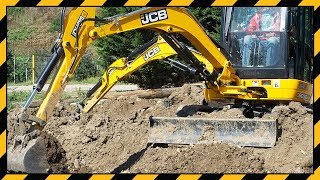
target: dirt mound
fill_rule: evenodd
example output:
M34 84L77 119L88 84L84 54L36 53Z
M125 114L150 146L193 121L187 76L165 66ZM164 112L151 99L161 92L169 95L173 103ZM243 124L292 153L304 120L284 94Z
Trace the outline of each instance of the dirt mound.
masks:
M199 86L192 85L188 84L184 84L179 90L173 92L168 98L170 101L172 105L183 104L199 104L203 98L202 91L201 87Z
M313 127L312 114L307 113L306 109L299 103L295 102L291 102L288 106L277 106L273 109L271 114L266 114L263 118L270 118L277 119L280 126L279 127L282 131L275 147L268 149L257 149L254 151L265 159L265 163L264 167L270 172L281 173L281 172L296 173L311 173L313 164Z
M276 146L269 148L256 148L231 146L226 144L215 143L207 145L176 146L162 147L147 146L150 116L175 116L177 108L182 105L192 105L199 104L203 98L201 88L193 85L186 85L171 94L167 99L140 99L136 95L108 97L99 103L88 113L76 114L76 108L68 103L61 102L55 110L54 114L43 129L61 144L61 148L66 152L66 164L69 172L111 173L120 172L130 172L135 173L139 172L150 173L170 172L174 173L191 172L198 173L202 172L219 173L263 173L267 172L278 173L300 172L307 173L312 172L312 144L313 137L312 132L312 114L307 113L302 105L295 103L275 107L271 113L263 117L277 119L282 130ZM234 108L226 108L222 110L209 113L197 112L194 116L218 118L243 118L242 110ZM13 131L12 127L12 115L15 111L8 114L8 143L11 144ZM35 113L37 109L29 109L30 113Z
M228 173L262 172L264 160L254 156L253 151L224 144L217 144L205 145L201 145L161 148L151 148L147 149L142 158L126 172L145 173L151 172L160 173L167 173L171 172L180 173L189 173L187 172L200 173L208 172L213 173L219 173L223 172Z
M221 110L214 110L214 111L210 113L198 112L193 116L198 117L206 117L210 118L225 119L238 119L245 118L245 116L243 114L243 110L236 108L230 108L226 107Z
M84 167L92 169L90 172L112 172L116 167L122 165L129 156L142 148L146 145L147 138L148 120L146 116L144 116L145 112L151 105L148 100L146 101L142 101L136 100L136 97L121 97L117 99L107 100L94 108L92 111L86 114L81 114L78 120L78 116L64 117L54 116L50 124L48 123L45 130L55 135L62 143L67 153L68 165L71 172ZM68 105L63 103L62 106L66 106L63 111L67 111ZM139 106L139 110L135 108ZM59 114L67 114L63 112ZM150 102L154 102L152 99ZM141 117L146 119L140 119Z

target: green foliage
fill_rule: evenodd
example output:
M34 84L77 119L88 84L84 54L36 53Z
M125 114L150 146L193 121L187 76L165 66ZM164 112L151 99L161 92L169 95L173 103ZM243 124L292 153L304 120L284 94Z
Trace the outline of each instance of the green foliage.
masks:
M52 22L50 26L49 31L52 33L61 31L60 30L60 17L56 17Z
M7 62L7 78L8 82L13 83L14 81L14 75L15 73L16 85L32 85L32 57L24 56L15 56L16 66L14 71L14 57L10 49L8 49ZM93 55L85 55L82 59L74 75L72 80L78 83L84 81L84 83L95 83L101 74L100 70L97 69L97 65L92 56ZM41 55L35 55L35 81L36 81L43 69L50 59L50 56L47 56L45 52ZM46 83L50 83L51 75ZM51 74L52 76L56 70L56 67ZM27 72L27 76L26 75ZM26 78L27 77L27 81Z
M99 76L103 73L101 71L100 74L97 75L97 76L85 78L86 79L82 79L78 81L74 79L71 79L71 81L67 83L70 84L96 84L99 80L101 77Z
M7 64L7 79L10 83L10 81L13 82L13 67L14 69L13 55L10 49L8 47L7 58L6 60Z
M32 76L32 66L31 57L22 57L24 56L15 57L16 62L16 66L15 71L14 70L14 58L10 51L8 52L7 61L7 78L9 82L13 82L14 80L14 72L15 72L16 83L23 82L25 82L27 77L27 80L31 80ZM26 75L27 72L27 76Z
M7 15L10 16L15 15L19 15L23 13L23 7L8 7L7 10Z
M97 65L92 56L90 55L84 55L81 60L80 63L75 72L74 77L73 79L77 81L83 80L88 78L96 76L100 76L101 73L100 72L97 67Z
M62 100L70 99L73 97L68 93L63 93L61 97Z
M154 32L146 30L137 30L135 31L126 32L106 37L97 40L94 44L97 48L98 52L101 56L103 60L99 63L102 67L106 67L110 65L114 61L119 58L124 57L130 54L134 50L138 47L151 40L154 36ZM102 8L99 16L104 17L108 17L128 13L138 9L140 9L135 7L109 7L107 8Z
M205 8L201 7L194 7L196 8L190 7L189 9L193 15L197 18L200 23L208 33L215 41L219 42L220 35L221 17L221 8L213 7L209 7Z
M9 43L14 42L20 42L30 38L33 31L33 30L30 26L26 26L22 28L18 28L13 30L9 30L8 33L8 38L7 38Z
M83 96L84 98L87 92L82 90L80 89L82 88L78 88L76 91L77 93L77 97L81 97L82 98Z
M94 59L93 55L87 55L82 58L73 78L73 81L82 81L85 79L91 79L90 82L92 81L92 77L100 77L102 73L99 67L103 67L104 70L113 62L119 58L128 56L133 51L142 45L153 39L157 34L153 31L143 29L145 30L136 30L118 34L99 39L93 42L93 44L98 53L101 58L98 61ZM128 83L133 83L137 84L141 87L149 88L160 87L164 85L171 85L175 86L183 84L185 82L192 82L198 80L193 76L191 76L163 62L153 62L141 68L130 76L124 80ZM219 40L221 8L205 8L197 7L195 8L188 8L199 21L207 31L212 38L218 41ZM25 81L25 71L27 67L28 79L30 81L32 76L31 67L31 56L26 57L16 57L16 81L17 83ZM22 28L15 28L8 32L8 45L13 44L9 42L21 42L30 37L33 32L32 26L26 26ZM107 7L100 9L98 17L108 17L116 15L125 14L139 9L139 7ZM51 53L40 50L34 53L36 56L36 77L38 77L45 64L50 59ZM7 58L8 70L8 81L13 82L13 54L9 49ZM59 17L57 16L51 23L49 30L51 32L59 31L60 27ZM24 8L8 8L8 14L23 16ZM188 44L184 38L178 38L183 42Z
M8 93L7 98L7 106L8 110L13 110L11 109L15 108L16 104L18 103L25 102L29 96L31 92L27 91L20 91L18 92L14 91L10 93ZM40 93L35 96L35 100L43 99L44 97L44 93Z
M10 110L14 108L15 107L15 103L24 101L24 100L28 98L29 94L29 92L11 92L13 93L8 93L7 100L7 106L8 110Z

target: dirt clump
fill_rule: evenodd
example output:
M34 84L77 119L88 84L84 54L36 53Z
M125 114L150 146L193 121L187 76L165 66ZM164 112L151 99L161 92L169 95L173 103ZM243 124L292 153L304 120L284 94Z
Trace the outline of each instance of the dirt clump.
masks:
M150 129L149 116L176 116L177 108L182 105L199 105L203 98L201 87L187 84L172 93L168 98L142 99L133 94L129 96L122 95L118 96L108 96L87 113L77 113L76 107L64 102L60 102L55 110L54 114L48 121L43 131L56 139L65 153L66 165L69 172L96 173L112 173L127 172L136 173L140 172L147 173L159 173L163 172L172 173L258 173L291 173L295 172L306 173L312 172L312 143L313 138L312 131L312 114L307 113L301 104L292 102L288 105L276 106L271 113L262 118L272 118L277 120L282 131L275 146L271 148L263 148L241 147L217 142L206 144L176 146L172 145L166 146L147 145ZM197 112L186 116L199 117L233 119L245 118L241 109L227 107L223 109L210 112ZM12 117L16 110L8 113L8 144L12 143L12 137L14 133ZM34 114L37 109L29 109L29 113Z
M47 156L46 154L47 160L50 166L50 168L49 172L60 173L67 173L69 172L66 166L67 159L66 158L66 154L65 150L61 147L61 145L55 138L48 134L44 131L42 131L40 135L44 140L45 145L47 154Z

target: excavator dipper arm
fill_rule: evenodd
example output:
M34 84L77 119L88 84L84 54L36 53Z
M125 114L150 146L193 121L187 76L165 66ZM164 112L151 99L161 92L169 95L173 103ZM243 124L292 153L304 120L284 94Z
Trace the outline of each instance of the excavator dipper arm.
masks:
M95 104L99 102L99 101L116 83L139 69L143 66L156 60L164 60L167 58L177 55L176 51L159 35L158 38L152 41L136 51L131 54L125 58L121 58L115 61L109 66L99 82L91 89L87 95L89 97L96 91L95 95L91 99L87 101L87 103L84 107L83 111L87 112L93 108ZM208 71L212 71L212 67L210 67L210 64L207 59L202 56L198 51L191 50L192 54L201 62L206 66L208 66ZM190 70L195 73L196 70L190 67L185 67L184 71L185 70ZM141 49L145 50L141 54L140 49ZM132 59L131 57L136 55L136 58Z

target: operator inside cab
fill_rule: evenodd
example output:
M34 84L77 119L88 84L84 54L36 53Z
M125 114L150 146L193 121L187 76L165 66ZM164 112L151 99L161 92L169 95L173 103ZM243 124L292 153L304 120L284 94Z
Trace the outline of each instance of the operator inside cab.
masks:
M232 35L231 48L233 52L238 53L235 57L238 57L235 64L236 66L247 67L266 67L279 66L281 65L280 56L280 32L284 30L285 25L284 21L281 21L281 8L273 7L274 8L266 7L258 7L256 8L235 8L233 14L231 25L231 31Z

